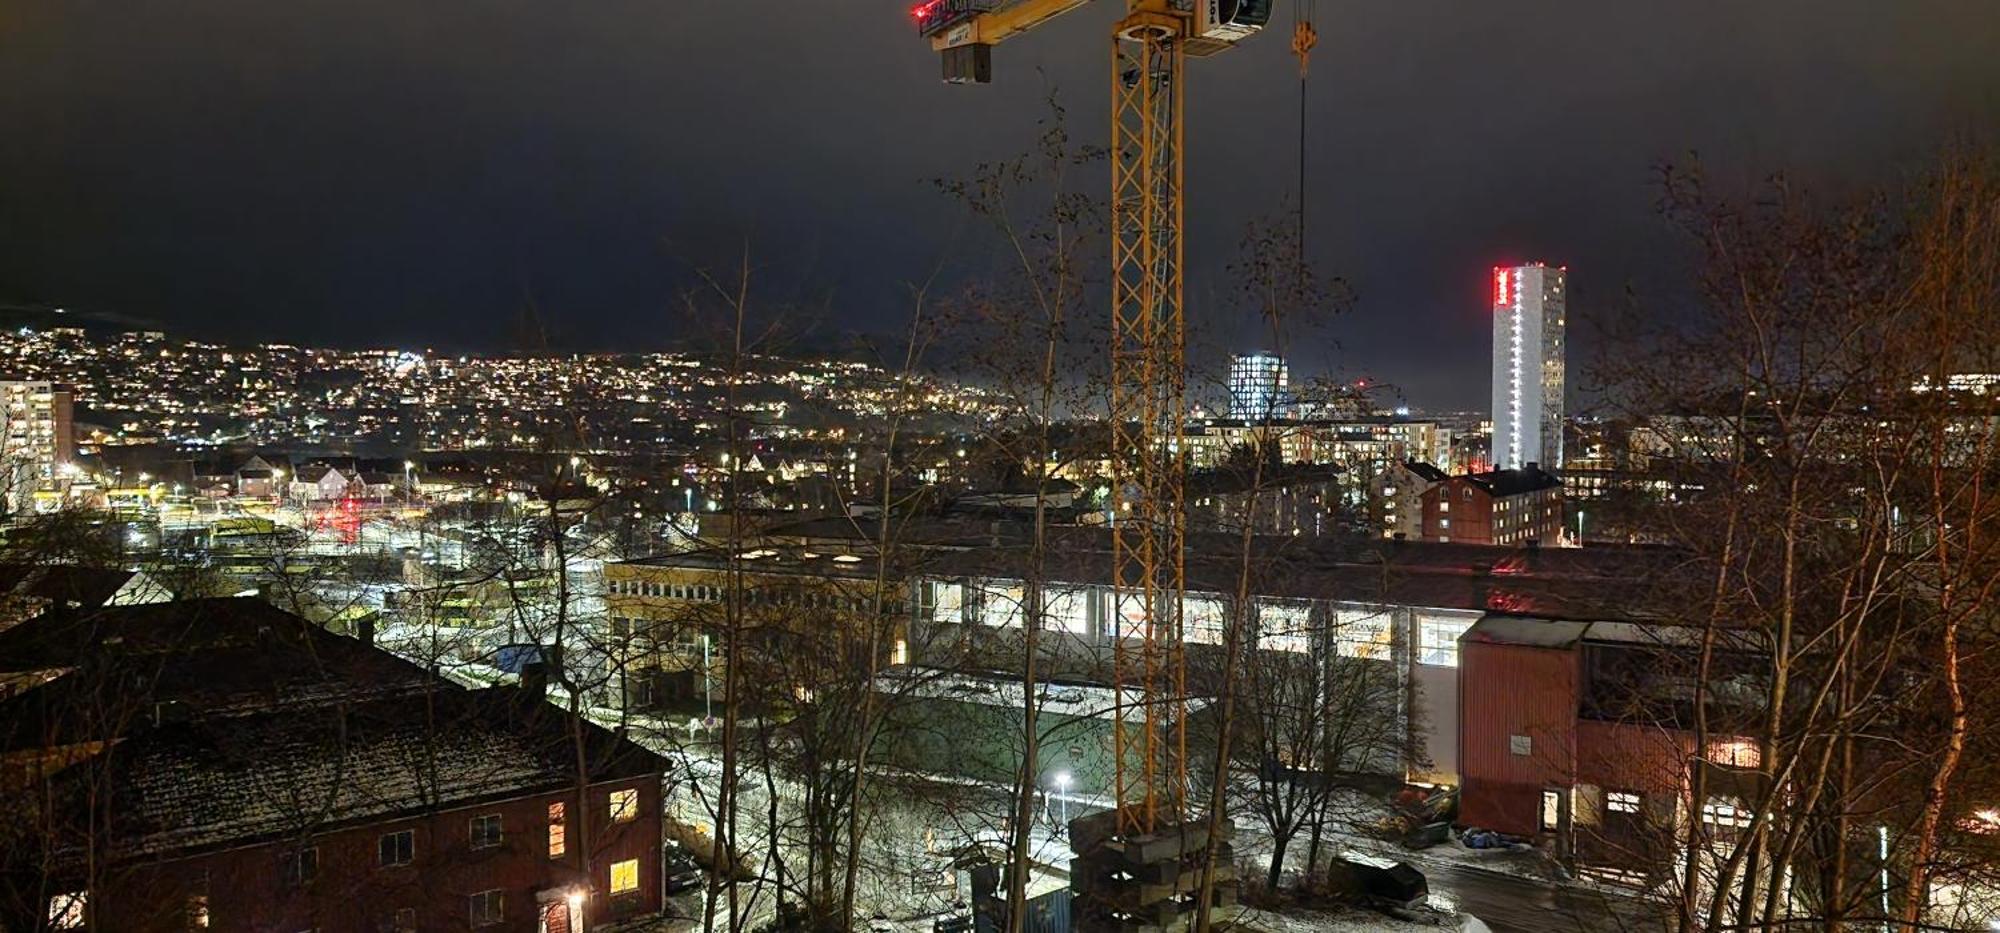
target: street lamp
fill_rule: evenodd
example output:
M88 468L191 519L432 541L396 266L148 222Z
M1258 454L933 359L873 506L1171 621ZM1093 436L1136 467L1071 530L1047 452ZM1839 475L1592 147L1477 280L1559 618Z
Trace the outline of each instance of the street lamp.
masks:
M1053 780L1057 789L1057 798L1059 803L1060 817L1064 830L1065 836L1067 836L1069 823L1067 812L1067 792L1072 778L1068 771L1058 771L1053 776Z
M704 724L713 722L711 664L711 638L705 632L702 636L702 646L703 658L702 665L704 688L705 714Z

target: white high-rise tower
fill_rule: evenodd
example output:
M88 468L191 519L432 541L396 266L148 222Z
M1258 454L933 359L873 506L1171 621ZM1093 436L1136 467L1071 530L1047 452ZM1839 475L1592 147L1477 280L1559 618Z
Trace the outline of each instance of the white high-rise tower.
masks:
M1494 268L1492 400L1492 457L1495 468L1514 469L1533 461L1551 472L1563 464L1563 425L1565 380L1564 337L1566 311L1566 269L1537 264Z

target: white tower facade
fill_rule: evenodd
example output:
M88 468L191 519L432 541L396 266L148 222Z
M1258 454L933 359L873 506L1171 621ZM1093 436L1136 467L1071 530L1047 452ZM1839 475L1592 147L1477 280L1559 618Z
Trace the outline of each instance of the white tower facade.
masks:
M1492 395L1492 457L1495 468L1517 469L1532 461L1547 471L1560 468L1563 462L1563 432L1565 373L1566 269L1538 264L1494 268Z

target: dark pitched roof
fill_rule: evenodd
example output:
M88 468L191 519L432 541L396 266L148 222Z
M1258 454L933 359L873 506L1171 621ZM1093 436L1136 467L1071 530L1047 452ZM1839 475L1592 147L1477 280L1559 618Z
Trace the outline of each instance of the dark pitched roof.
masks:
M349 477L348 471L334 465L322 464L312 464L299 467L294 477L301 482L316 483L335 470L341 470L341 477Z
M1443 482L1449 478L1449 474L1436 466L1424 461L1411 460L1405 462L1404 466L1412 473L1429 482Z
M1266 493L1294 486L1339 482L1344 470L1338 464L1269 464L1255 479ZM1249 492L1254 477L1249 469L1224 469L1191 471L1187 476L1187 494L1192 496L1237 494Z
M135 571L115 568L98 568L69 565L18 563L0 563L0 594L45 600L54 606L98 607L106 603L135 576Z
M1480 487L1495 497L1512 496L1542 490L1561 487L1561 479L1532 465L1516 469L1506 469L1466 475L1464 479Z
M118 745L101 764L58 775L57 782L88 780L80 771L113 775L110 854L114 858L130 858L303 836L360 823L376 823L448 808L560 790L573 785L577 773L569 719L564 711L512 687L475 691L456 691L264 714L224 722L202 721L153 727ZM666 764L659 756L604 728L582 721L585 766L590 783L661 774Z
M1253 586L1258 596L1537 614L1561 619L1650 621L1659 617L1667 595L1683 585L1684 558L1668 550L1641 547L1521 548L1332 536L1308 537L1263 536L1254 541ZM896 524L898 573L937 578L1019 578L1027 534L1017 523L948 521ZM843 578L872 575L871 544L878 529L874 519L818 519L776 529L748 548L772 552L742 565L747 572ZM1050 529L1046 579L1054 583L1102 586L1113 579L1109 532L1099 526L1060 526ZM1241 538L1233 534L1189 534L1185 570L1190 593L1233 593L1240 569ZM729 565L724 551L703 550L636 560L631 564L719 569ZM845 537L845 548L863 556L858 562L836 563L824 541Z
M419 667L389 653L330 632L252 597L188 600L109 609L52 611L0 633L0 672L25 685L0 702L0 748L23 748L115 737L152 719L158 704L172 704L178 716L223 718L322 704L453 688Z
M405 469L405 463L412 462L400 458L386 457L377 457L373 458L359 458L353 462L356 470L367 473L394 474L400 476Z

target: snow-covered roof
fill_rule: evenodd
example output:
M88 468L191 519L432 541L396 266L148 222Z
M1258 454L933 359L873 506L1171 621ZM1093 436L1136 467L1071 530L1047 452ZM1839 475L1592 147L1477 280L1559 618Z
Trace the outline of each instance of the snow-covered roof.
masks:
M954 701L978 705L1017 709L1023 708L1026 693L1018 679L1009 679L1005 675L985 676L954 673L922 668L902 668L884 672L877 677L877 690L902 696ZM1043 682L1037 685L1038 708L1041 713L1081 718L1112 719L1116 705L1115 691L1108 686ZM1208 700L1195 698L1186 702L1185 714L1191 714L1205 707ZM1136 699L1127 697L1127 705L1138 706Z
M336 706L165 726L149 730L118 745L103 773L115 774L112 851L117 858L144 857L212 846L308 835L358 823L380 823L442 809L557 790L572 785L575 777L567 726L561 712L512 688L473 692L450 689L428 697L411 696L352 706ZM592 783L662 772L663 760L597 726L586 726Z

